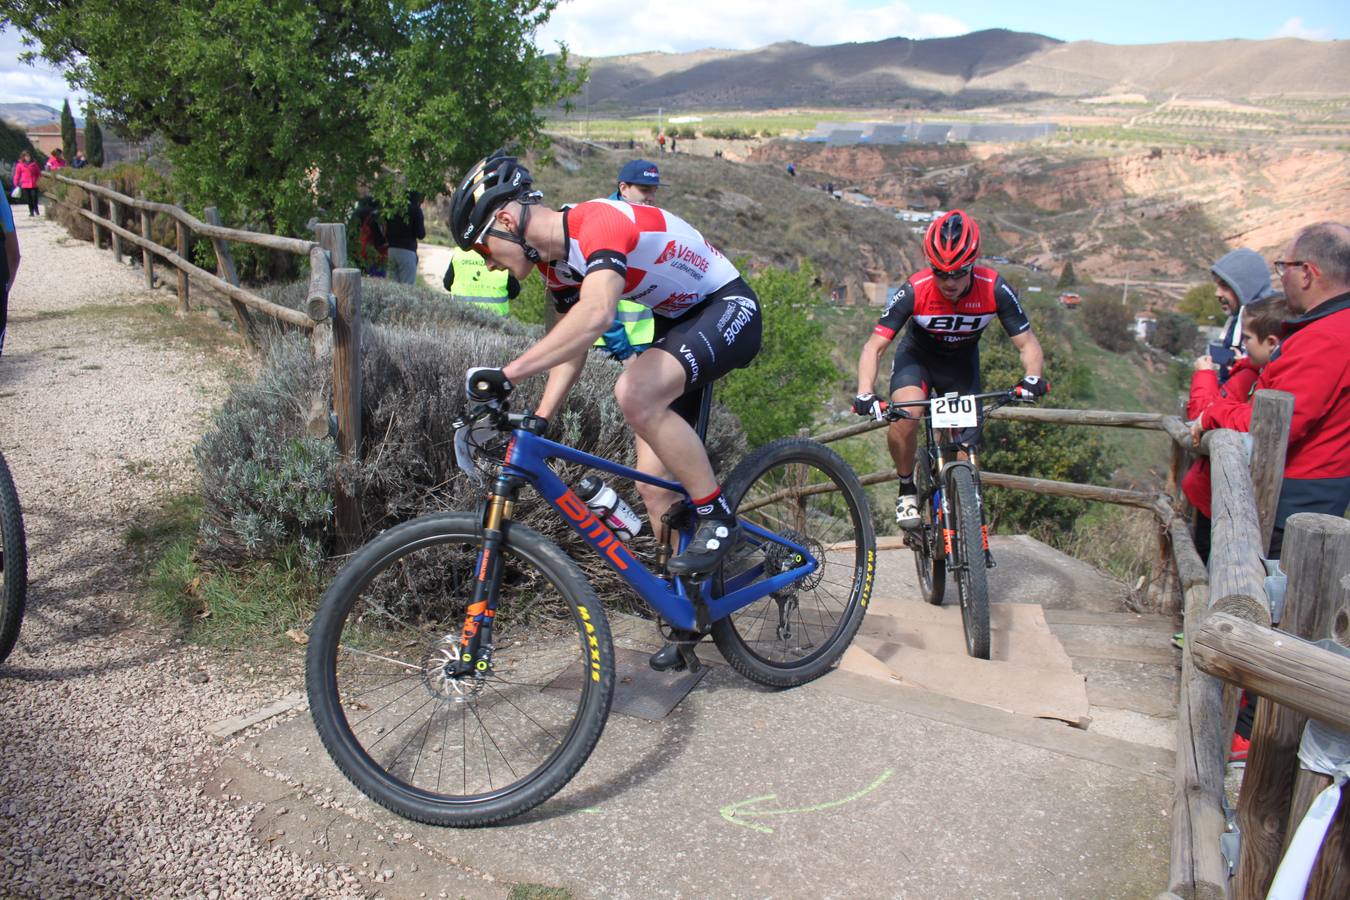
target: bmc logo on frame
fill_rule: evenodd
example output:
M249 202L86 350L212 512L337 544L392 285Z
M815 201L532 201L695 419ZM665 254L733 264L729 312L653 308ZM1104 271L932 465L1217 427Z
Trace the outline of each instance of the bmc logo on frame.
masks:
M662 264L675 260L679 260L691 264L701 272L706 273L709 267L709 260L693 249L671 240L657 258L655 264Z

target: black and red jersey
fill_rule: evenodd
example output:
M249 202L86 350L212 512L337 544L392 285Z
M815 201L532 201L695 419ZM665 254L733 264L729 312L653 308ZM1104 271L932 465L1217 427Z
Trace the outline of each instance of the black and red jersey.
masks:
M892 341L908 321L910 338L919 349L941 354L953 353L975 347L983 331L997 317L1010 337L1029 330L1031 326L1014 289L994 269L977 266L972 271L971 285L965 294L953 301L942 296L931 270L926 269L913 275L892 294L874 332Z

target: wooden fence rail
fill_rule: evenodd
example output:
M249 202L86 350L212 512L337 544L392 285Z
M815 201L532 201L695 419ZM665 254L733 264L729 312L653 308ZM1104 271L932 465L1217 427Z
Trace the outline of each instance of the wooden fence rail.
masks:
M360 279L358 270L345 268L346 250L345 227L339 224L316 225L317 242L221 226L215 208L208 208L205 222L176 206L130 197L105 186L55 173L44 173L43 177L86 192L89 209L51 197L91 223L95 246L101 246L102 232L108 232L114 257L121 263L124 241L141 248L147 287L154 287L154 256L173 266L177 272L180 315L189 311L189 281L222 294L231 303L244 343L254 346L254 325L248 311L255 311L281 323L310 332L312 349L319 358L330 354L333 370L332 417L327 399L312 398L308 431L315 435L332 434L344 459L353 459L359 453L360 417L359 337L360 333ZM279 305L241 286L229 250L230 241L303 256L310 270L305 312ZM344 552L359 544L362 532L358 499L346 493L339 483L334 490L338 539ZM211 274L190 260L193 235L211 239L219 271ZM176 247L171 249L152 241L152 219L155 214L169 216L175 223ZM134 208L140 212L140 234L120 225L119 207ZM110 203L111 219L99 214L100 198Z

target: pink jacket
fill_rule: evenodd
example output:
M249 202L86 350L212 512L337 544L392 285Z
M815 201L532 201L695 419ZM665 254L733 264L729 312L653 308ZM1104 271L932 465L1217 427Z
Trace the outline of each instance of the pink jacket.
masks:
M36 161L25 162L21 160L15 165L14 182L21 188L34 188L38 187L41 169Z
M49 171L54 171L64 167L68 164L65 161L55 156L50 156L47 161L46 168Z

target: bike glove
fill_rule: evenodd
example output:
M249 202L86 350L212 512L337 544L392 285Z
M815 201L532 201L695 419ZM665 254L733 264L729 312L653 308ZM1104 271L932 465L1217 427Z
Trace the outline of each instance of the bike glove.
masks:
M506 399L513 389L513 385L506 377L501 369L486 367L472 367L465 374L465 393L470 400L481 402Z
M883 419L887 406L885 402L872 393L857 395L853 401L852 406L853 412L859 416L870 417L878 421Z
M1017 399L1033 401L1048 393L1049 389L1048 381L1039 376L1025 375L1012 390Z

